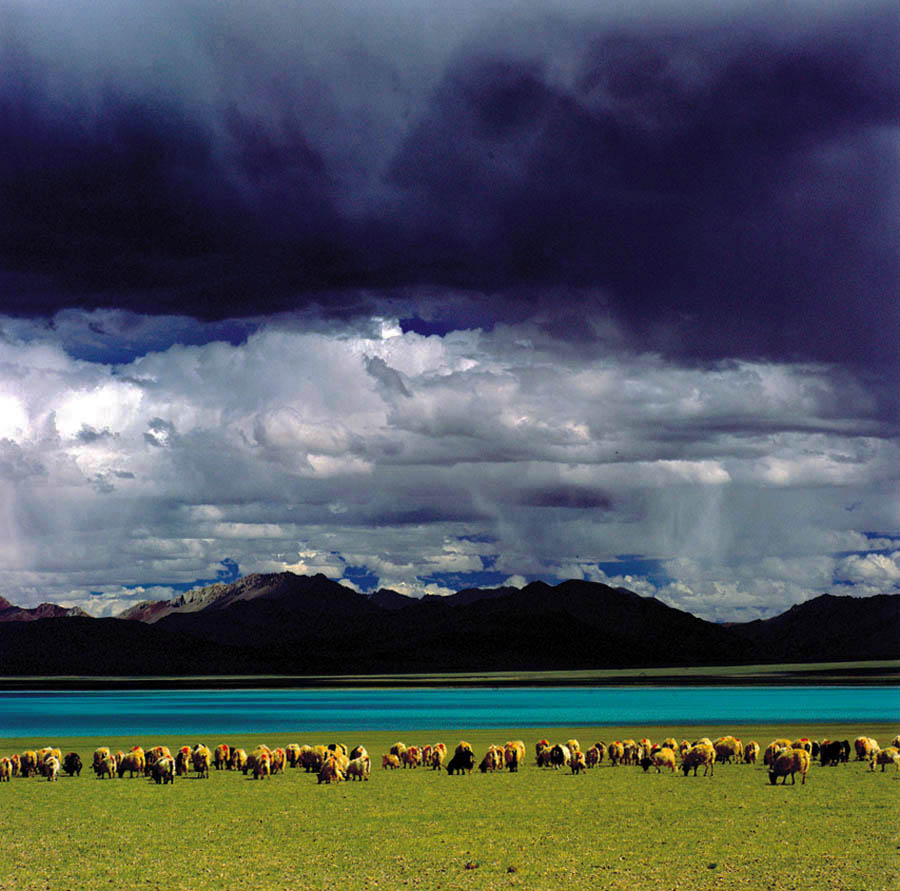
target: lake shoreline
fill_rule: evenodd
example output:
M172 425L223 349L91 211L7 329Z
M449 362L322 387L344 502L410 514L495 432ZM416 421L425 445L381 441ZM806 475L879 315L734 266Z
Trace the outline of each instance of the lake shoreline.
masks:
M153 690L184 690L364 688L385 689L419 687L476 687L499 688L535 687L724 686L812 686L835 685L900 686L900 660L871 662L730 666L713 666L635 669L608 669L565 671L519 671L349 675L276 675L116 676L0 676L0 691Z

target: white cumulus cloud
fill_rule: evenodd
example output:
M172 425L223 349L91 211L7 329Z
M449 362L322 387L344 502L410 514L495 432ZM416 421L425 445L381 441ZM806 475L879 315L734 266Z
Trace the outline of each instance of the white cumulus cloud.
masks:
M240 344L220 341L152 350L117 365L72 358L66 351L90 332L71 311L57 330L0 321L0 463L1 588L13 602L66 601L104 615L137 595L214 576L222 559L236 560L241 572L290 570L344 578L350 567L380 585L415 594L445 593L488 572L519 585L529 577L591 579L629 588L713 619L768 615L836 586L893 589L900 575L894 553L899 536L900 455L895 440L876 428L855 381L826 367L739 362L698 369L623 350L578 353L528 322L428 336L402 331L392 319L328 324L288 317L260 322ZM137 319L129 330L141 333L153 344L158 329ZM643 557L641 572L619 559L629 554Z

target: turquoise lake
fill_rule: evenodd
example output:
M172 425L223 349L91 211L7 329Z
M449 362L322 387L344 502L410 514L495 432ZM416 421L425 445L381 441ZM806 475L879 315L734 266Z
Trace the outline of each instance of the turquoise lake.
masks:
M0 737L107 736L190 733L319 732L547 726L615 726L633 724L702 724L860 722L900 722L900 687L832 686L810 687L708 687L595 687L346 689L74 691L0 692Z

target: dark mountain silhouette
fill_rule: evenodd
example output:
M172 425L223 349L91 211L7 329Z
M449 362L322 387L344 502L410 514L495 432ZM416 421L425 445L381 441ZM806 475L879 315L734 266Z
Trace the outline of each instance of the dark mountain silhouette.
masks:
M512 587L501 587L494 589L464 589L447 596L427 595L422 598L422 602L438 602L454 606L468 605L479 601L503 598L520 590Z
M383 609L389 610L402 609L418 602L416 599L399 593L390 589L380 589L369 596L370 601Z
M755 650L765 652L771 662L803 662L843 660L850 661L900 658L900 595L877 595L866 598L858 598L825 594L792 607L774 618L733 625L730 629L750 643Z
M232 584L216 584L187 593L171 601L139 603L114 620L69 616L0 623L0 674L156 675L175 674L324 674L663 667L900 658L900 594L862 598L823 596L799 605L772 619L733 625L714 624L622 588L571 579L554 587L538 581L523 588L467 589L446 597L411 598L384 588L371 595L360 594L321 575L307 577L284 573L248 576Z
M220 673L210 667L230 662L237 671L250 671L250 663L243 661L245 654L229 652L226 648L191 637L162 632L150 625L107 618L68 617L43 619L31 622L11 622L0 625L0 675L151 675Z

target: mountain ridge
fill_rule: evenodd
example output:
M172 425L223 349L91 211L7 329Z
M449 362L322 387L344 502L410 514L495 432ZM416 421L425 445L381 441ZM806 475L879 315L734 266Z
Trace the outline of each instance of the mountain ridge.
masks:
M48 602L44 602L33 608L25 608L16 606L0 595L0 622L10 622L35 621L46 618L59 618L74 617L91 618L89 614L79 607L64 607Z
M233 583L217 583L165 600L135 604L115 618L98 619L65 613L41 617L26 609L20 619L0 623L0 674L181 674L324 674L665 667L900 658L900 595L876 595L867 599L823 594L770 619L728 625L712 623L650 597L599 583L571 579L554 586L538 581L520 588L463 589L445 597L412 598L387 588L365 595L320 574L303 576L287 573L249 575ZM0 613L15 608L0 599Z

